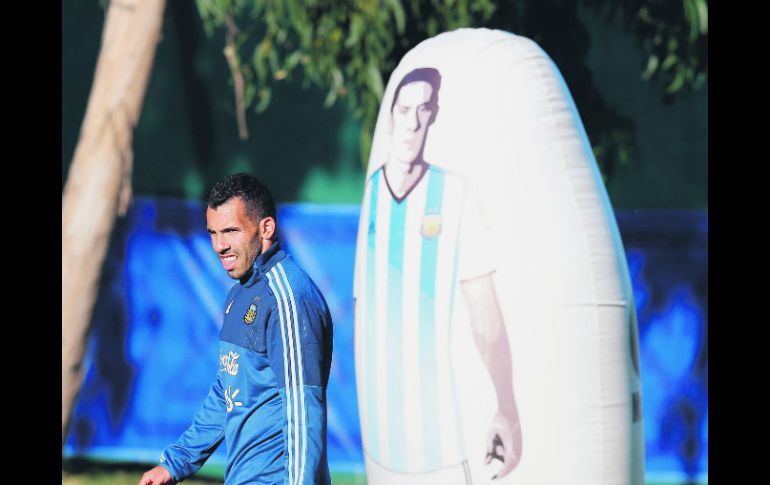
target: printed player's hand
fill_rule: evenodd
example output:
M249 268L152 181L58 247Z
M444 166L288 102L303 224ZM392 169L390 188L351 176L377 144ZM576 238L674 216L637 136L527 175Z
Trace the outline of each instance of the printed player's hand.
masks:
M169 471L162 466L158 465L144 474L137 485L161 485L173 483L173 479Z
M485 459L485 464L490 464L494 458L503 463L503 467L491 478L496 479L502 478L517 466L521 458L522 444L522 440L520 424L517 411L515 409L505 412L499 409L493 419L487 437L487 453Z

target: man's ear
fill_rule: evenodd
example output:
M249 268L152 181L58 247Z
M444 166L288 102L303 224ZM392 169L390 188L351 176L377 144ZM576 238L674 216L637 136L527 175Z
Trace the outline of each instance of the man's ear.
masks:
M262 238L265 239L272 240L275 234L276 230L276 223L274 217L265 217L260 220L259 224L259 228L262 234Z

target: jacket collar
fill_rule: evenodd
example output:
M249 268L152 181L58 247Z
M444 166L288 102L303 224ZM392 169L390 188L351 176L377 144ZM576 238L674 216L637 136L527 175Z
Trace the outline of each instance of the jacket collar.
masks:
M279 242L275 241L268 250L258 256L253 265L251 273L246 281L240 284L246 287L251 287L267 272L276 264L285 258L287 255L285 251L281 249Z

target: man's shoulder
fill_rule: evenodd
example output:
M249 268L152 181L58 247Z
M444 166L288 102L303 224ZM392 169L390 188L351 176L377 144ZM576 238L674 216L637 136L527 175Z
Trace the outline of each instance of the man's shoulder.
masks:
M327 303L320 290L306 272L288 255L270 271L273 277L272 283L277 296L276 301L282 304L292 312L299 311L311 317L313 329L318 324L325 328L331 321L331 314ZM289 305L290 300L296 304Z
M288 254L270 270L270 274L274 277L273 283L279 290L283 289L287 296L299 299L304 299L314 303L321 295L320 291L312 279L303 268L299 266L293 258Z

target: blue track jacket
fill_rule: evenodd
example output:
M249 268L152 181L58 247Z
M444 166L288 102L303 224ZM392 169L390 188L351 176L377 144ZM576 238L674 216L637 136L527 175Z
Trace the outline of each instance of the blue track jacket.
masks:
M275 243L255 261L252 273L246 282L235 284L228 293L223 325L220 335L219 371L206 399L189 427L175 443L163 451L160 464L168 469L175 480L180 481L196 472L224 439L227 449L225 480L226 485L255 484L330 484L326 452L326 409L325 394L332 357L332 321L326 302L309 276Z

